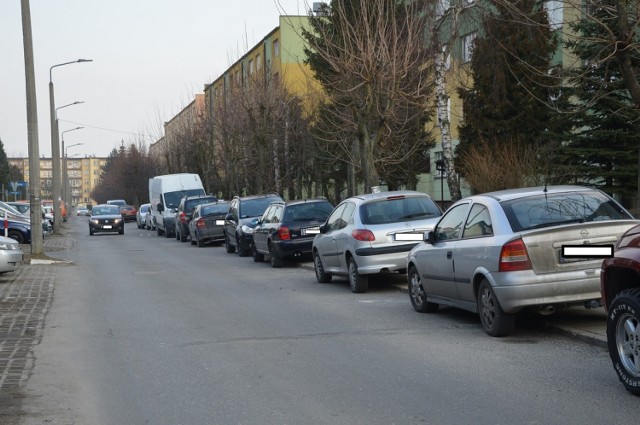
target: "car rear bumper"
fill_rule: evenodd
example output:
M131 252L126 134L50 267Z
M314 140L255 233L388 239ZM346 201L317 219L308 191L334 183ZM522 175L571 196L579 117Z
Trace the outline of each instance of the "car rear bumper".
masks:
M581 304L593 300L601 299L600 284L600 269L591 269L559 274L541 275L535 275L532 271L502 273L497 276L499 280L493 287L495 293L503 310L507 313L514 313L526 307L560 304Z
M282 258L285 257L310 256L312 252L313 237L308 239L297 240L283 241L274 241L273 244L276 255Z
M9 250L0 250L0 271L1 273L13 271L23 262L24 258L23 252L19 251Z
M359 255L364 251L360 249L356 250L356 254L355 258L359 274L374 274L384 272L405 271L407 266L408 253L415 244L403 244L402 246L398 246L370 249L365 250L365 255Z

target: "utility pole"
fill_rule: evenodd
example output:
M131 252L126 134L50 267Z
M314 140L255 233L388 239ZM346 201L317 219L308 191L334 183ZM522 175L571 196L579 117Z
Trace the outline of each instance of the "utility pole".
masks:
M42 216L41 209L40 186L40 169L38 131L37 108L32 36L30 10L29 0L21 0L23 35L26 87L28 137L29 167L29 176L30 182L29 186L30 206L31 230L31 254L43 254Z

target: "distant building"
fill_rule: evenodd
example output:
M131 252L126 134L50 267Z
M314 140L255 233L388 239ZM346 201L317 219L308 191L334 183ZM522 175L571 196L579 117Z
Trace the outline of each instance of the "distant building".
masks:
M98 184L104 167L107 161L107 157L93 157L77 158L66 158L66 167L67 173L66 186L63 177L62 187L61 189L67 193L67 203L71 206L90 203L95 204L95 202L90 196L93 189ZM40 158L40 195L41 199L54 199L53 184L52 158ZM22 171L23 177L23 181L29 183L29 158L8 158L9 164L17 167ZM14 196L19 199L28 199L28 191L24 191L19 195ZM64 160L63 158L61 169L63 173L65 169Z

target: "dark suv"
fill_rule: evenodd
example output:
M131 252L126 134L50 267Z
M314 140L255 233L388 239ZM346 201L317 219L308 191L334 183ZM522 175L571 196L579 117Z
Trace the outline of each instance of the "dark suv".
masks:
M316 234L320 233L319 226L325 222L333 210L333 206L325 199L311 199L309 200L296 200L285 202L272 202L259 220L253 232L253 243L252 247L253 261L262 262L267 254L273 268L281 267L284 263L284 259L289 258L311 257L313 240Z
M198 205L218 201L217 197L209 195L200 195L196 196L186 196L182 198L177 208L176 207L175 219L176 229L175 227L176 240L182 242L186 242L190 234L189 227L189 223L192 217L193 212Z
M627 390L636 395L640 395L640 225L637 225L622 235L616 246L614 256L603 261L601 275L600 274L602 301L607 312L607 336L609 353L615 370L620 380Z
M247 256L251 253L252 235L257 222L271 202L283 200L277 193L239 197L234 197L230 204L229 211L225 218L225 245L227 253L233 253L237 249L239 256Z

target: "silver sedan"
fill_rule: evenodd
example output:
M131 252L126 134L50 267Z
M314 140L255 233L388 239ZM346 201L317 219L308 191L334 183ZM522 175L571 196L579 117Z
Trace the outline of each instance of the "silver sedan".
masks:
M424 242L415 247L409 254L407 269L410 297L414 309L420 312L436 312L439 305L448 305L479 313L484 330L491 336L506 336L514 329L516 312L528 307L534 307L544 314L549 314L559 307L575 305L598 308L600 296L599 276L602 257L600 253L591 256L569 255L571 247L595 247L599 253L611 248L627 229L639 223L630 213L610 197L601 191L579 186L551 186L502 191L473 196L459 201L450 207Z
M316 235L313 242L312 251L317 282L329 283L334 275L348 276L351 289L354 293L366 292L368 288L368 277L372 274L387 272L405 272L407 255L410 250L423 239L425 232L433 228L442 212L428 195L415 191L392 191L354 196L340 203L332 212L325 223L319 227L320 234Z

